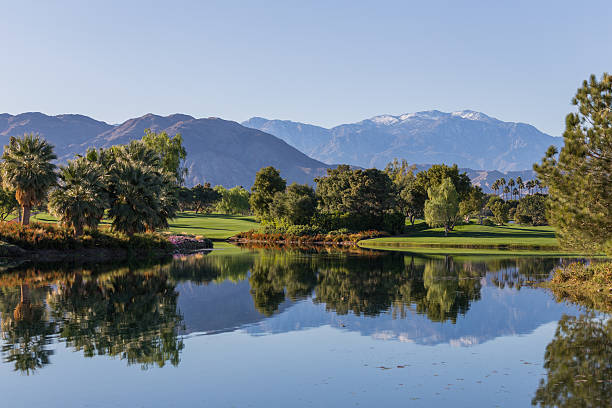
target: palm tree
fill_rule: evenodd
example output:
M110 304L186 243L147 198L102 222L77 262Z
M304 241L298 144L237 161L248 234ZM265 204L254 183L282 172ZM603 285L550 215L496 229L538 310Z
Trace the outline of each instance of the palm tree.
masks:
M496 196L500 187L499 182L499 180L495 180L491 186L491 187L495 192Z
M81 157L68 162L68 166L60 167L60 182L58 187L50 193L49 209L59 220L63 224L72 228L76 237L82 235L84 227L96 228L101 220L108 205L108 193L104 170L99 164L91 162L85 158Z
M4 188L15 190L16 198L23 209L22 224L28 226L30 217L31 208L45 198L48 191L56 182L57 176L55 172L56 166L51 162L58 157L53 153L53 146L37 135L30 133L20 138L10 137L9 144L4 147L2 170Z
M534 186L534 184L533 180L528 180L526 184L526 188L528 189L528 194L530 195L532 194L532 190Z
M507 198L507 194L510 192L510 188L508 186L504 186L503 190L504 196L504 200L508 199Z
M519 199L521 198L521 194L523 189L525 188L525 185L521 177L517 177L516 182L518 189L518 193Z
M514 179L512 177L508 182L507 184L510 189L511 197L511 199L514 199L514 188L513 188L515 185L516 184Z

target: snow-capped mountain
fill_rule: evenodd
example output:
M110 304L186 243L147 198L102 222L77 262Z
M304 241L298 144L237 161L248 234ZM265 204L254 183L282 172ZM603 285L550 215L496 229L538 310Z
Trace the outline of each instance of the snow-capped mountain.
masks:
M510 171L531 169L534 162L540 161L549 145L562 145L562 139L545 134L529 124L501 121L480 112L466 110L449 113L433 110L399 115L380 115L356 123L340 125L330 129L296 122L253 118L243 123L243 125L273 134L312 157L327 163L345 163L366 167L383 167L394 158L405 159L412 163L443 163L478 169Z

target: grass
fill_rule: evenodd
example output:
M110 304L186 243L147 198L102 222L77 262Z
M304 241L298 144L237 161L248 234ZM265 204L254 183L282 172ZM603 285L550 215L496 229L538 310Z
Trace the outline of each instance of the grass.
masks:
M225 240L241 232L248 231L252 229L257 228L258 224L252 216L237 216L221 214L196 214L192 212L181 212L178 217L171 221L169 231L176 233L183 233L197 235L201 235L212 240L217 241Z
M581 263L573 263L555 270L552 279L541 286L550 288L558 300L567 300L606 312L612 312L612 262L595 262L588 265Z
M502 226L486 226L472 223L458 226L445 237L443 228L415 228L406 235L373 239L360 242L360 246L371 248L382 248L386 249L397 248L420 248L424 247L435 248L464 248L486 250L508 249L519 250L551 251L554 253L561 252L553 228L548 226L538 227L516 225L514 224Z
M203 236L214 241L223 241L239 233L251 230L258 227L258 224L253 216L238 216L222 214L196 214L193 212L180 212L177 217L169 222L169 231L175 233L180 233L189 234L197 236ZM55 223L57 219L47 213L38 213L30 219L41 222ZM109 225L108 220L103 220L100 225Z

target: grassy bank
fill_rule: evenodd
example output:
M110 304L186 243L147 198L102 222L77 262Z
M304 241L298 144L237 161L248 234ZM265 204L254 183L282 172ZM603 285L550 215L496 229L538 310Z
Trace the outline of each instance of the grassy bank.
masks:
M458 226L445 237L443 228L430 228L416 229L406 235L373 239L360 242L360 246L371 248L391 249L422 248L444 248L492 250L510 250L545 251L554 253L561 252L559 245L552 227L536 227L515 225L497 226L486 226L472 223Z
M559 300L567 300L606 312L612 312L612 262L601 262L588 265L581 263L573 263L564 267L556 269L551 280L541 285L552 290L555 296Z
M248 231L257 228L259 225L252 216L237 216L221 214L196 214L192 212L181 212L178 217L170 221L170 226L169 230L174 233L183 233L195 235L200 235L215 241L225 240L242 232Z

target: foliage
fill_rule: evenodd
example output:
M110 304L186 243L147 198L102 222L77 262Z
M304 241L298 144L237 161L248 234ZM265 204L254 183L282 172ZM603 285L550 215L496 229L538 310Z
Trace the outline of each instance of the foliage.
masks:
M141 140L149 148L156 152L160 159L160 163L164 172L172 174L177 184L182 184L187 173L187 169L183 165L187 155L186 151L183 145L182 135L178 133L172 138L165 132L158 133L154 132L149 129L145 129L145 134Z
M68 162L68 166L61 166L59 177L60 181L58 186L51 193L49 199L49 206L51 213L57 217L60 223L73 229L75 235L82 235L84 227L96 228L98 224L104 215L105 209L108 205L108 188L105 178L104 170L99 164L90 162L84 158L78 158Z
M546 212L546 203L547 199L545 195L536 194L534 195L528 195L521 198L518 203L514 217L514 218L517 223L537 226L542 225L547 225Z
M270 217L277 222L283 222L292 225L308 224L311 220L315 212L317 203L315 193L313 188L307 185L301 185L293 182L284 192L277 192L274 196L273 200L270 204Z
M259 241L283 243L294 243L298 244L315 243L325 243L329 244L338 243L347 243L354 244L361 240L387 236L388 233L374 230L351 233L347 231L332 231L324 233L314 227L306 225L293 225L286 227L266 226L260 230L253 230L239 233L231 239L237 241Z
M459 203L458 194L450 178L445 178L440 184L432 186L428 190L428 199L425 204L425 219L428 225L433 226L443 226L446 234L453 229L456 222L459 210Z
M612 319L604 319L598 318L592 313L587 313L577 317L565 315L560 319L554 338L546 348L544 368L547 372L546 379L542 379L531 404L543 407L606 407L612 400L612 335Z
M286 187L286 180L281 177L279 171L273 167L269 166L260 169L256 174L254 184L251 189L251 195L249 201L251 209L258 220L266 220L270 219L270 206L274 199L274 195L278 192L284 192Z
M218 202L222 197L220 192L212 188L208 182L203 185L199 184L195 186L191 189L191 203L195 212L210 212L211 210Z
M130 237L121 234L98 230L86 230L84 235L75 237L71 229L53 224L43 223L33 223L25 226L20 224L2 222L0 226L0 240L27 249L55 249L62 250L86 248L117 248L140 249L171 249L171 245L163 236L154 233L136 234Z
M11 190L0 188L0 220L5 222L13 212L19 208L19 204L15 197L15 191Z
M329 229L347 228L353 231L369 229L382 229L384 221L384 215L395 212L395 206L394 187L392 181L386 173L376 169L358 170L351 170L349 166L343 165L333 169L328 169L326 177L314 179L317 183L317 194L319 201L319 210L321 217L318 224ZM331 223L328 217L335 218Z
M226 189L221 186L216 186L215 190L221 197L219 201L217 201L216 210L220 213L224 214L243 215L250 214L251 210L250 205L250 196L249 192L239 185L230 189Z
M498 225L503 225L508 222L509 218L509 211L510 207L509 204L498 197L491 197L487 205L487 207L492 211L493 217L494 222Z
M565 266L555 269L552 279L545 286L551 289L557 298L565 300L567 299L591 308L596 308L606 312L612 312L612 262L594 262L589 265L579 262L575 262Z
M406 160L399 161L396 159L386 166L385 171L394 183L396 190L396 202L398 211L406 215L413 226L417 217L423 217L424 205L426 198L426 192L417 182L414 172L416 166L409 166Z
M533 167L548 189L550 198L548 219L557 230L559 239L563 246L591 252L598 252L607 249L612 252L612 182L612 114L612 75L604 73L600 81L593 75L578 89L572 103L578 107L578 112L568 114L566 118L566 129L564 133L564 146L558 155L557 149L551 146L540 164Z
M8 145L4 145L4 152L2 156L2 179L4 188L15 191L15 197L23 209L22 223L26 226L29 222L31 208L45 198L48 191L56 182L57 177L55 172L56 166L51 162L57 158L53 151L53 146L37 135L32 134L25 134L22 138L10 137Z
M475 215L479 216L482 220L482 212L486 197L482 190L479 186L472 186L467 196L464 200L460 202L459 209L460 215L465 218L465 222L469 222L470 216Z
M419 172L416 176L416 182L421 188L423 192L428 192L431 187L435 187L441 184L449 177L457 193L459 202L465 200L470 192L471 188L471 182L466 173L460 173L457 165L456 164L451 167L443 164L441 165L433 165L426 171Z

